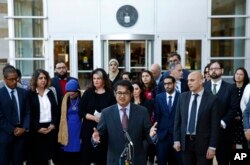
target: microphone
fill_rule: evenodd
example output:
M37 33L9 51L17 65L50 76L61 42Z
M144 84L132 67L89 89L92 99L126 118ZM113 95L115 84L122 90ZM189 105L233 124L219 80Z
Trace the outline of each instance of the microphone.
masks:
M125 130L123 130L125 136L131 146L133 146L133 143L128 132Z

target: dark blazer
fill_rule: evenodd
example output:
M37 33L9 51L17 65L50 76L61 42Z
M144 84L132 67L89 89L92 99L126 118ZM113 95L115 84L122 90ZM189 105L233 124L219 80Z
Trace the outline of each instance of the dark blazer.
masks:
M177 101L180 94L179 92L176 92L172 106L172 110L170 113L169 111L167 103L166 92L164 92L159 94L158 94L155 99L155 119L157 123L158 121L157 128L157 135L159 140L165 140L167 137L167 135L173 135L174 123L176 108Z
M203 155L206 155L207 150L209 146L212 147L216 148L217 146L219 127L220 129L219 120L219 109L217 105L219 104L217 98L209 92L205 90L204 90L198 112L198 116L196 128L196 144L195 146L197 151ZM174 129L174 141L180 141L182 150L185 151L186 137L187 128L188 122L188 114L189 104L192 92L191 91L189 92L185 92L181 94L180 95L177 103L176 110Z
M24 150L26 139L26 133L18 137L14 135L14 130L16 127L23 128L27 131L29 130L30 124L30 112L29 101L27 91L23 89L18 87L16 88L18 97L20 117L20 123L19 121L17 112L13 105L10 95L6 87L2 87L0 90L0 164L2 165L17 164L22 164L22 163L24 159Z
M125 136L124 135L117 103L103 110L100 121L98 124L97 128L101 136L101 141L106 139L108 143L107 164L110 165L118 165L120 156L124 149L126 142ZM144 107L130 103L130 110L128 128L128 132L130 136L134 146L134 156L133 165L146 165L146 157L145 152L143 146L143 140L147 138L147 141L152 143L150 136L149 138L149 133L151 126L149 116L147 111Z
M239 103L237 95L237 91L235 87L231 84L228 83L224 81L222 81L221 86L219 90L216 95L218 97L220 104L217 105L220 106L219 113L220 111L220 120L223 120L226 124L226 130L229 130L237 113L237 108L239 107ZM204 84L204 88L212 93L211 88L211 81L212 80L208 81Z
M31 112L31 131L37 132L41 127L39 123L40 115L40 105L38 95L38 93L33 91L29 91L30 96ZM51 104L51 115L52 119L51 124L56 125L58 117L58 107L55 98L54 93L50 90L47 95Z
M4 87L0 89L0 142L3 143L10 141L14 138L14 136L13 132L17 125L19 118L18 120L18 115L16 111L13 106L11 98L6 87ZM29 101L27 91L21 88L17 87L16 89L18 94L18 98L20 110L20 123L18 127L21 127L27 129L25 130L29 130L30 124L30 112Z
M47 160L51 159L55 151L55 147L57 142L57 137L56 130L53 130L47 134L44 134L38 133L38 130L42 128L47 127L51 124L55 125L55 127L57 127L56 123L58 123L57 121L59 117L58 116L58 108L56 100L54 94L50 89L47 94L49 101L51 105L51 122L47 123L40 123L40 104L38 96L38 93L35 91L29 91L30 97L31 111L30 116L31 114L31 121L28 144L28 158L26 158L30 161L36 161Z

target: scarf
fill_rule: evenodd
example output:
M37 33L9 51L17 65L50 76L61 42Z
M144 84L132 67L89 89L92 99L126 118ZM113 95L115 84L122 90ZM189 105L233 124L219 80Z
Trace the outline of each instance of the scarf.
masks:
M68 143L68 134L67 117L67 102L69 97L69 93L66 93L64 97L63 98L61 108L61 113L60 122L58 136L58 143L62 144L63 145L67 145Z

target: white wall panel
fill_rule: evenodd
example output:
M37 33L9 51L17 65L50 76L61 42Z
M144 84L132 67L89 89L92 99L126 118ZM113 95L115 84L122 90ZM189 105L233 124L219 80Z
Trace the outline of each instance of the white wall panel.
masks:
M98 0L48 0L48 32L51 33L98 33L99 28L98 21Z
M208 1L206 0L158 0L157 3L157 33L206 33L207 31L207 13L208 8L207 5Z

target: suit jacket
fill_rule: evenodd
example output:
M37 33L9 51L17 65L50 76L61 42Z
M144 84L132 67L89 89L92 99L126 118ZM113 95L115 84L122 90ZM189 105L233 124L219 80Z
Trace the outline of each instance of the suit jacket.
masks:
M220 111L220 120L223 120L226 124L226 130L229 134L230 132L233 133L230 130L231 127L235 117L236 117L238 106L239 108L239 102L240 102L238 97L236 88L231 84L228 83L224 81L222 81L221 86L219 90L216 95L218 97L220 104L216 105L219 106L220 106L219 113ZM204 88L212 93L211 88L211 80L204 84Z
M105 139L108 143L107 164L110 165L118 165L120 156L123 151L127 141L124 135L119 113L118 107L117 103L103 110L100 121L98 124L97 128L101 136L101 141ZM149 116L147 111L144 107L130 103L130 112L129 116L128 129L127 131L129 134L133 143L134 153L133 165L146 165L146 158L145 151L143 147L143 140L147 138L147 141L152 143L150 136L149 138L149 133L151 126Z
M30 96L31 118L31 132L37 132L41 127L39 123L40 117L40 105L38 95L38 93L33 91L29 91ZM55 98L54 93L50 90L47 94L48 97L51 104L51 124L56 125L58 122L58 107Z
M250 100L247 104L245 109L243 113L243 125L244 129L250 129Z
M4 87L0 89L0 142L5 143L11 141L14 137L13 131L17 126L29 130L30 124L30 109L28 96L27 91L23 89L18 87L16 88L18 95L19 106L20 116L20 124L18 124L19 121L17 112L14 107L10 96L6 87Z
M201 100L198 112L198 115L196 127L196 151L200 152L202 154L206 154L208 147L212 147L216 148L217 146L219 127L220 129L219 120L219 116L218 99L208 91L204 90ZM186 137L187 128L188 122L188 110L192 92L187 92L180 94L177 104L176 109L175 121L174 126L174 141L180 141L181 145L181 149L185 151Z
M167 140L166 139L168 134L169 135L173 136L174 123L176 108L177 101L180 93L178 92L175 93L175 97L173 99L172 110L170 113L167 103L166 91L162 93L158 94L155 99L155 118L157 123L158 121L157 128L157 134L159 141Z

